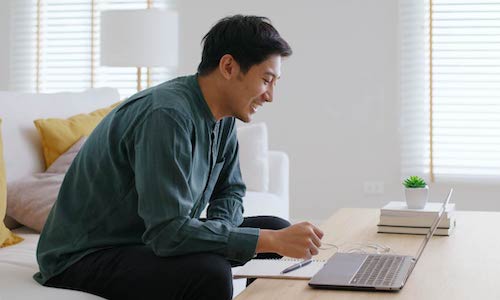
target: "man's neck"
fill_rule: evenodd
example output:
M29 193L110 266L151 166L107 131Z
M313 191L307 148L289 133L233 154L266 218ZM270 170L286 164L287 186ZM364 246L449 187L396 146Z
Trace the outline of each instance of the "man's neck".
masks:
M198 83L204 98L212 114L217 121L221 120L225 116L222 105L221 100L223 97L220 92L219 85L220 85L215 75L207 75L205 76L198 76Z

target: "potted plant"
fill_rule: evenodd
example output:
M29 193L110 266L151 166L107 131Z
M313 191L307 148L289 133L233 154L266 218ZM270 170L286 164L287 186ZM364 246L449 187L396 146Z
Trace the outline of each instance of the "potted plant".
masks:
M408 208L413 209L420 209L424 208L427 202L428 198L428 187L425 181L421 177L415 176L411 176L404 180L403 184L405 187L405 195L406 201Z

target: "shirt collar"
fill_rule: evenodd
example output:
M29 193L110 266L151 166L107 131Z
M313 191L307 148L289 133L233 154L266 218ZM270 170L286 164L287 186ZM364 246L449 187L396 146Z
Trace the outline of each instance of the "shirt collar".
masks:
M207 124L212 128L216 125L217 121L211 111L203 95L200 87L198 81L198 74L197 74L190 76L189 81L192 86L193 86L196 93L196 98L197 104L202 111L206 118Z

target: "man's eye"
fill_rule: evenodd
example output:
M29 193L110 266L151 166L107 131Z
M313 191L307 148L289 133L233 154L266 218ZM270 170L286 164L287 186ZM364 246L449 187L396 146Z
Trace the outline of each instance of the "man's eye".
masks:
M263 79L264 83L267 85L271 82L265 79Z

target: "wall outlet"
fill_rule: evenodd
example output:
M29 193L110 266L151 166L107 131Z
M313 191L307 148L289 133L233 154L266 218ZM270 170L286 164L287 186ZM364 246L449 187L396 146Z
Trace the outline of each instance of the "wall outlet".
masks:
M379 195L384 194L384 182L378 181L365 181L363 184L363 188L364 194L369 195Z

